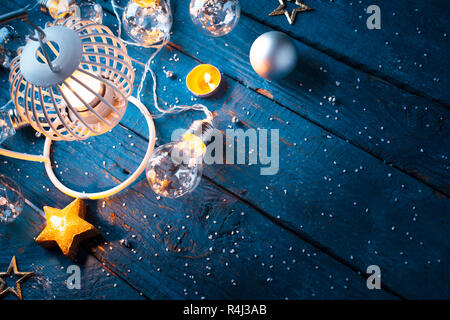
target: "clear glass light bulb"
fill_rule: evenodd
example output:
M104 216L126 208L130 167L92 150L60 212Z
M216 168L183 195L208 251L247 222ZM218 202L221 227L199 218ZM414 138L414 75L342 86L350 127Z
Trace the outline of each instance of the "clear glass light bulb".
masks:
M49 14L53 19L66 18L73 15L77 7L74 0L38 0L42 11Z
M203 159L206 153L206 148L205 141L210 139L209 133L205 134L206 131L211 132L212 126L210 123L202 121L196 121L186 133L182 136L180 140L163 145L157 148L154 152L148 164L146 174L148 182L155 193L161 196L171 198L178 198L195 189L199 184L203 170ZM195 129L201 126L200 131Z
M190 5L190 15L193 22L199 29L210 36L219 37L227 34L233 30L239 21L240 15L240 6L238 0L191 0Z
M70 10L73 17L77 18L81 20L89 20L102 25L103 19L103 10L102 6L93 0L77 0L76 5L75 3L70 6L68 10Z
M0 175L0 223L4 223L4 224L13 222L20 214L23 210L24 202L19 186L12 180L3 175Z
M168 39L172 24L172 16L169 4L164 0L131 0L127 5L124 10L122 18L122 23L125 31L128 36L139 45L146 47L162 43L166 39Z
M16 133L12 120L8 111L0 109L0 144L8 138L12 136Z
M41 6L41 10L49 14L53 19L73 17L84 20L90 20L95 22L101 24L103 20L103 10L100 4L99 4L93 0L38 0Z
M89 20L95 22L99 24L102 24L103 18L103 10L101 5L96 2L92 0L88 0L80 1L78 0L75 8L75 12L74 16L77 17L82 20Z

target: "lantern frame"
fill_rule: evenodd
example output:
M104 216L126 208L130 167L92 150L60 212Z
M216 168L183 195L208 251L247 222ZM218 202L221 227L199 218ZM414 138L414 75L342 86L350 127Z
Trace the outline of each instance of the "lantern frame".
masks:
M52 140L85 140L91 136L103 134L117 125L125 113L128 98L132 92L135 75L131 60L124 43L112 33L108 27L91 21L71 18L59 19L46 25L42 32L36 31L37 42L33 37L29 39L24 47L19 49L18 56L12 61L10 77L11 89L11 98L21 118L26 121L36 130ZM92 83L99 85L100 89L95 90ZM86 95L96 98L87 101ZM81 102L81 106L75 106L74 102ZM84 96L80 93L80 89L85 92ZM48 56L52 53L53 59ZM89 80L87 85L85 79Z

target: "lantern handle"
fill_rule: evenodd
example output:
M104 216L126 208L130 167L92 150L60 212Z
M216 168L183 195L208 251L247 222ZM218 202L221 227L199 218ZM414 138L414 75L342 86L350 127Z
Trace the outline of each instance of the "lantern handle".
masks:
M45 47L44 42L46 35L44 31L38 26L28 19L29 9L29 4L28 6L2 15L0 15L0 24L8 23L8 22L19 19L25 22L35 30L35 36L29 36L30 39L34 41L38 41L43 54L46 61L52 72L58 72L58 68L53 65L48 53Z

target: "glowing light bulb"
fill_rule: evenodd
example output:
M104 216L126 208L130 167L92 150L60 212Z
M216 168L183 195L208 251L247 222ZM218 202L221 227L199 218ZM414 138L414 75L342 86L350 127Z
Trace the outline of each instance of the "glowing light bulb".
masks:
M213 127L211 123L205 120L199 120L194 122L181 138L180 140L163 145L155 150L148 164L146 174L149 184L155 193L164 197L173 198L178 198L195 189L199 184L203 170L203 159L206 153L206 142L210 140L212 136Z
M75 95L77 95L92 107L98 99L95 94L75 80L69 77L61 87L61 89L68 102L70 103L72 107L80 111L86 110L87 108L83 102ZM98 80L84 72L76 71L72 75L72 76L98 94L101 95L103 87L101 81Z

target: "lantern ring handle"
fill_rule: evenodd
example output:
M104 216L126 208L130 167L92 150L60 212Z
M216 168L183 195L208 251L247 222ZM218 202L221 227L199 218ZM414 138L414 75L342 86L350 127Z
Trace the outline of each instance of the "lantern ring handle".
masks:
M156 139L155 128L152 116L145 106L135 97L129 97L128 100L139 109L144 116L148 125L149 133L149 141L146 153L141 163L134 173L130 175L127 179L118 185L110 189L104 191L93 193L88 193L75 191L67 187L60 182L56 176L51 165L50 154L52 140L47 137L45 141L43 158L50 160L45 162L45 167L48 177L56 188L65 194L74 198L96 200L105 198L116 194L131 185L144 171L153 151Z

